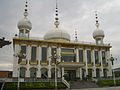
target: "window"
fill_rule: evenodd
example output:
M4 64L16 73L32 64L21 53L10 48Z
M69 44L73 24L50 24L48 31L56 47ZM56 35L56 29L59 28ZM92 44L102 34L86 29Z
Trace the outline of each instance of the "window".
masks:
M91 51L89 50L87 50L87 63L90 64L91 62Z
M21 46L21 49L22 53L26 54L26 46Z
M99 78L100 76L100 69L96 69L96 77Z
M106 62L105 51L102 51L102 63L105 64L106 64Z
M37 48L33 46L31 52L31 61L35 61L36 59L36 53L37 49L36 51Z
M47 47L42 47L42 60L43 62L47 60Z
M79 50L79 62L83 62L83 50Z
M95 64L99 64L99 58L98 51L95 51Z
M20 67L20 76L21 78L25 78L25 76L26 68L22 67Z
M75 62L75 56L74 49L64 48L62 48L61 51L61 60L65 62Z

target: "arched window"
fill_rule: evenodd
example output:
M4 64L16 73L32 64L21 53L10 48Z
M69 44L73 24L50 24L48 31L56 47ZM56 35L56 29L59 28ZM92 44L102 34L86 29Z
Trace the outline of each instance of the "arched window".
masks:
M96 69L96 77L99 78L100 76L100 69Z
M37 73L37 68L32 67L31 69L30 67L30 77L32 78L36 78L36 73L37 75L36 71Z
M20 67L20 78L25 78L26 68L24 67Z

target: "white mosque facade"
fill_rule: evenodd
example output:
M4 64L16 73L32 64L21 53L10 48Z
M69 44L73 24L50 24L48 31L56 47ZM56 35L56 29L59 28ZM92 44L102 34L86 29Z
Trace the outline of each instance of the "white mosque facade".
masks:
M57 71L57 78L64 78L67 80L74 80L79 79L81 80L87 77L92 78L104 78L111 77L112 75L111 63L110 58L110 50L111 46L108 44L104 44L103 40L105 36L103 31L99 28L99 24L96 15L96 29L93 33L93 38L94 38L96 42L91 43L87 42L79 42L79 40L73 41L71 39L69 34L63 30L60 29L59 24L58 12L58 8L56 6L56 11L55 26L54 30L52 30L48 32L44 35L43 39L30 37L30 32L32 28L32 24L27 17L28 15L27 9L25 9L24 16L24 18L18 22L19 35L13 38L14 57L13 70L13 78L18 78L18 77L22 80L27 81L25 80L30 80L31 78L35 78L36 80L45 79L54 79L55 75L55 65L56 63Z

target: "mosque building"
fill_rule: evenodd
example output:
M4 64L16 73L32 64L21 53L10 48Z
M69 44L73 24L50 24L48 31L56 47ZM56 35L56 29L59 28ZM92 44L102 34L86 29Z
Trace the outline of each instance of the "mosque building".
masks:
M96 18L96 29L93 33L93 37L96 41L92 43L86 42L80 42L77 38L77 32L76 34L76 38L73 42L71 39L69 33L68 33L59 27L60 21L59 23L58 12L58 7L56 2L56 6L55 13L54 29L46 33L43 38L38 38L30 37L30 33L32 29L32 24L30 20L28 18L28 12L27 5L28 7L28 2L26 2L25 6L24 17L18 23L19 35L16 35L13 39L13 43L14 53L13 58L14 56L13 67L13 78L19 78L24 81L31 80L34 78L39 81L41 79L54 79L55 75L55 65L56 63L57 73L57 78L69 80L74 80L78 79L82 80L86 77L93 78L104 78L111 77L112 75L111 63L110 58L110 48L111 48L110 44L105 44L103 40L105 36L104 31L100 29L97 13L95 14Z

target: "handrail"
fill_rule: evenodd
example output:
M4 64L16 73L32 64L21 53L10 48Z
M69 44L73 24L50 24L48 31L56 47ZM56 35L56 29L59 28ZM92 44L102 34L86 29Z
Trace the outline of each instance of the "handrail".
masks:
M2 85L1 90L3 90L3 88L5 84L5 79Z
M63 76L62 81L69 89L70 87L70 85L64 78Z

